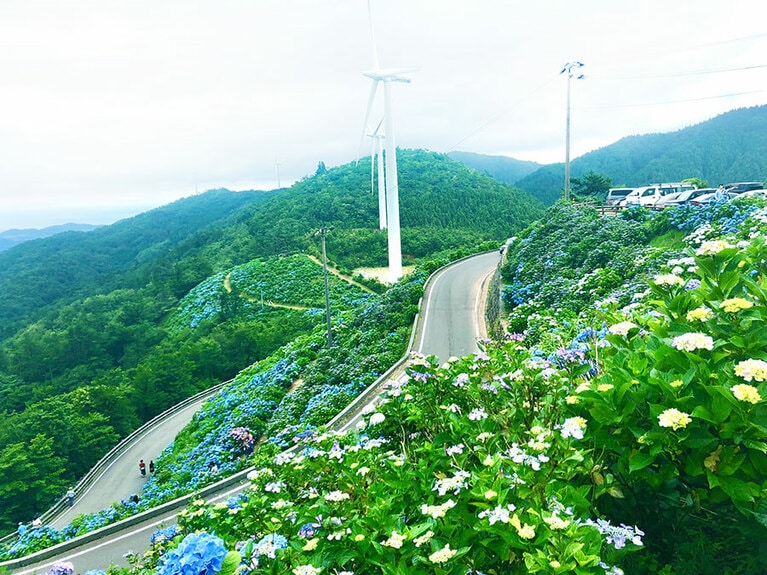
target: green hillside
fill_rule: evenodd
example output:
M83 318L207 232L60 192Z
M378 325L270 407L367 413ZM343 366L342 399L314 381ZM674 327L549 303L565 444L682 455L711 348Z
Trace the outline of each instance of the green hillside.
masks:
M24 324L42 316L51 305L58 305L91 295L108 292L118 288L142 286L152 280L141 273L182 242L192 237L203 238L207 227L215 225L243 207L263 201L269 194L261 192L232 193L226 190L213 190L88 232L68 232L42 239L28 241L0 253L0 291L4 294L0 308L0 338L8 336ZM181 294L209 275L211 268L194 270L185 262L166 262L162 272L170 290Z
M298 182L288 190L273 197L262 205L242 211L231 226L220 231L222 239L210 242L202 257L226 257L232 261L311 249L316 243L312 235L319 228L334 228L328 239L328 256L343 268L350 270L356 267L387 265L386 232L378 229L377 193L371 190L369 160L364 158L357 164L349 164L328 170ZM519 229L540 215L543 205L527 194L469 169L444 155L420 150L400 150L398 154L401 227L403 259L406 263L439 251L488 240L503 240L513 230ZM224 237L236 240L223 242Z
M699 178L714 185L739 181L767 181L767 105L731 111L699 124L670 133L627 136L615 143L571 160L571 176L578 178L592 171L607 176L615 186L635 187L651 183L680 181L687 178ZM543 167L516 182L516 186L527 191L548 205L561 197L564 179L564 163L559 163Z
M220 574L253 573L477 574L484 573L611 575L762 574L767 555L763 545L767 532L767 349L766 202L759 199L741 199L697 209L681 208L658 213L632 208L617 218L601 218L596 210L560 203L509 242L503 269L508 330L476 355L439 365L435 358L412 357L407 368L409 379L399 379L354 430L339 435L320 426L331 412L346 402L367 368L349 372L359 361L339 362L323 354L316 331L243 372L179 436L144 493L145 499L162 500L217 478L200 470L212 456L228 471L252 465L247 491L224 502L193 501L174 526L155 531L149 551L126 569L112 568L110 575L169 575L185 571ZM349 314L360 329L348 341L380 339L380 319L390 305L406 302L401 315L417 301L419 278L398 284L399 292ZM130 515L149 503L121 502L111 513ZM314 388L308 393L286 393L284 389L299 379ZM78 526L99 522L100 517L87 517ZM254 447L253 438L262 435L270 439Z
M324 295L319 255L318 227L332 227L327 247L331 262L342 268L386 264L386 233L377 229L377 198L370 193L368 168L362 163L327 170L276 193L211 191L87 233L70 233L23 243L0 254L0 287L5 290L0 305L0 408L3 421L0 439L0 524L7 528L40 512L122 437L153 416L198 391L232 377L300 337L314 337L295 365L304 369L308 357L317 373L279 413L281 423L299 417L316 395L346 400L403 352L424 277L419 275L404 286L374 286L379 294L335 277L331 281L331 311L343 318L339 330L350 330L332 354L316 358L322 339ZM443 155L403 150L400 161L403 252L406 263L442 262L471 252L487 241L494 247L542 213L542 205L524 193L468 169ZM333 402L323 414L338 408ZM331 386L352 385L342 391Z

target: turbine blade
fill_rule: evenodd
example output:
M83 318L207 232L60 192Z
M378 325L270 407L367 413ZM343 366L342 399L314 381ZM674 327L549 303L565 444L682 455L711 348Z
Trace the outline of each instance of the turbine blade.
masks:
M371 0L368 0L368 11L370 30L372 46L374 67L377 69L380 67L375 36L373 21L371 5Z
M410 67L408 68L395 68L379 69L363 71L363 75L372 79L382 81L394 81L409 82L412 80L406 75L419 70L416 68Z
M369 130L369 123L368 125L371 110L374 102L378 83L378 80L374 79L371 86L371 90L369 95L368 104L365 116L362 133L359 144L357 158L357 163L360 157L363 143L366 136Z
M375 138L375 137L379 136L379 132L383 124L384 120L382 117L375 129L370 135Z
M375 167L375 139L373 139L371 146L371 164L370 168L371 172L370 174L371 182L371 194L374 195L375 193L374 177L375 177L374 171Z

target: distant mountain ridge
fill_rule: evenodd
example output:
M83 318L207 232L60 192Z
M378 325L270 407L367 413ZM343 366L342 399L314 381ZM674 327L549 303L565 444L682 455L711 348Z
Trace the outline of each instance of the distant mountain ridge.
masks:
M448 152L449 157L463 163L469 167L481 173L487 174L504 183L514 184L521 179L544 166L536 162L520 160L508 156L490 155L486 155L470 152L460 151Z
M2 251L24 242L35 239L46 238L61 233L70 231L83 232L88 232L100 227L99 225L72 223L66 223L64 224L56 225L40 228L11 229L0 232L0 251Z
M571 161L571 177L581 177L590 171L609 177L615 187L622 186L635 187L650 183L679 181L688 178L700 178L712 185L740 181L767 181L767 105L736 109L695 125L672 132L627 136L612 144L585 154ZM508 180L507 164L497 156L485 156L468 154L453 156L471 168L488 173L500 181L509 182L549 205L561 197L564 181L564 162L544 165L516 180ZM509 162L519 162L508 157Z

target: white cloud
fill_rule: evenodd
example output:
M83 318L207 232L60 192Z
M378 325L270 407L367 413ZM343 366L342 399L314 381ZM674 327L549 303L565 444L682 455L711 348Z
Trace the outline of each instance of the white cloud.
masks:
M0 229L59 223L65 214L85 222L90 208L134 206L137 212L212 187L275 188L278 161L282 186L313 172L320 159L330 166L352 161L357 155L370 82L360 74L373 66L366 0L250 0L80 1L5 0L0 8ZM738 107L765 104L767 94L767 36L760 25L761 3L754 0L690 0L619 3L605 0L521 2L506 0L371 0L381 66L416 67L412 83L393 86L397 145L446 152L454 149L511 156L545 163L564 160L565 78L558 73L566 61L582 60L587 79L572 82L572 158L631 134L673 131ZM55 212L46 219L28 213Z

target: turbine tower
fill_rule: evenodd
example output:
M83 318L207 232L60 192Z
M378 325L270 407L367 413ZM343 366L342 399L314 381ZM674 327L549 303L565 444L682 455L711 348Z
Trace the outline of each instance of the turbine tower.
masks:
M379 230L387 229L387 213L384 161L383 147L383 143L385 136L380 130L383 120L381 121L375 130L367 135L372 139L371 154L371 193L375 191L376 157L378 161L377 167L378 179L379 226Z
M400 226L396 149L391 98L391 82L402 82L409 83L411 79L404 75L412 69L382 69L379 64L373 26L370 0L368 0L368 9L370 22L374 64L375 69L362 73L373 80L370 93L364 126L363 139L368 127L368 122L379 82L383 83L384 101L385 176L386 202L386 224L388 234L389 281L394 284L402 275L402 264Z

